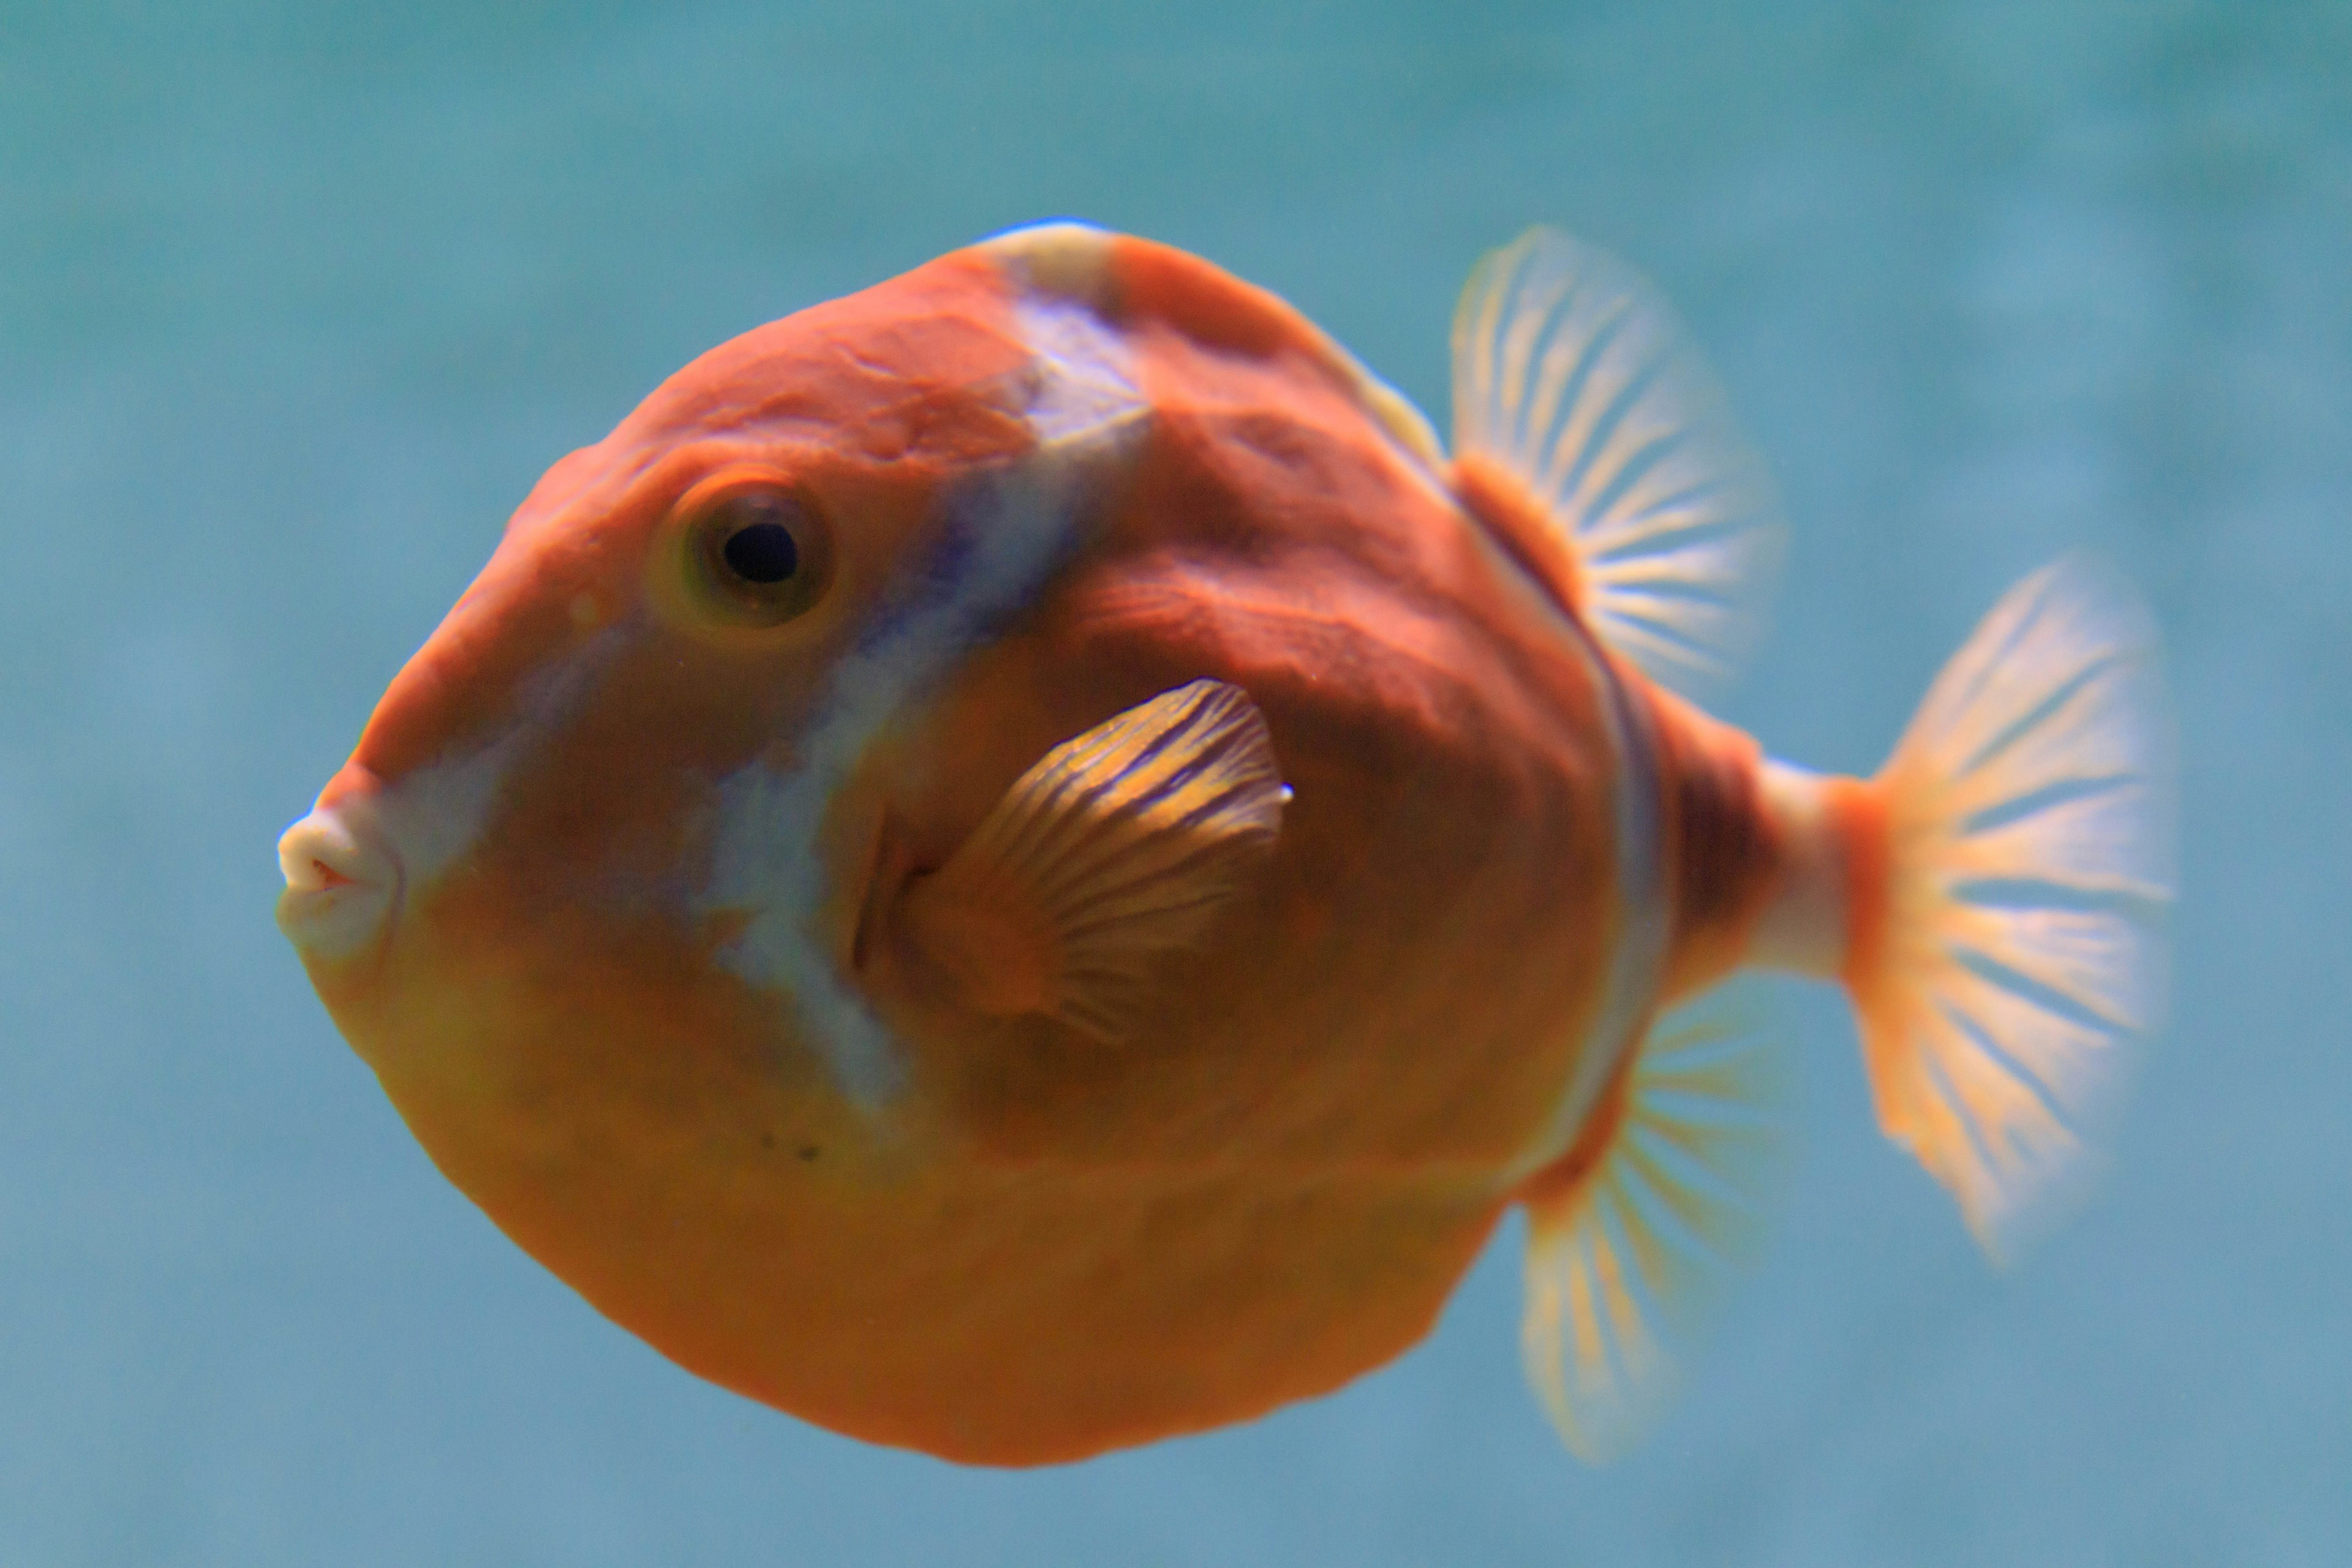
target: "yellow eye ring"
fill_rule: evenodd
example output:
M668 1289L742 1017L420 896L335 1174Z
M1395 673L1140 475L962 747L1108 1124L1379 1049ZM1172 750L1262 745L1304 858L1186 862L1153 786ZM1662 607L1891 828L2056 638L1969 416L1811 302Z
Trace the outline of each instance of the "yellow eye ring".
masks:
M690 490L677 508L681 575L689 604L702 615L729 626L758 629L781 626L807 613L823 598L834 577L833 533L815 500L802 488L768 477L740 477Z

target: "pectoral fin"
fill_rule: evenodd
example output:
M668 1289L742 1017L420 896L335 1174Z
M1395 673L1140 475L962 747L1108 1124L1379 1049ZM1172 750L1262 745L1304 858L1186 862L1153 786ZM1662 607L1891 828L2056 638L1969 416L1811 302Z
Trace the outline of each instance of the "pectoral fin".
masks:
M1219 911L1246 889L1250 873L1274 847L1289 790L1282 784L1264 718L1239 687L1201 679L1125 711L1054 749L1020 778L945 866L909 887L898 917L900 938L960 1004L995 1016L1045 1013L1106 1042L1122 1038L1150 1005L1168 955L1198 943Z

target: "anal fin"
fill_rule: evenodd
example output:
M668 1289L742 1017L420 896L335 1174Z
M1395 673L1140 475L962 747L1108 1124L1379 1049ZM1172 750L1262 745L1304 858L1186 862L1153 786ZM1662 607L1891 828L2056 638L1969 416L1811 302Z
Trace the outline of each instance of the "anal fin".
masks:
M1021 776L946 865L910 886L898 914L900 937L960 1004L990 1016L1049 1015L1099 1040L1121 1039L1150 1004L1167 956L1196 944L1276 843L1288 789L1282 782L1264 718L1241 688L1205 679L1160 695L1057 746Z
M1660 1019L1567 1153L1529 1178L1519 1195L1529 1218L1523 1350L1528 1379L1571 1452L1591 1463L1612 1458L1635 1443L1669 1402L1710 1310L1753 1251L1785 1144L1781 1117L1785 1061L1779 1036L1761 1024L1752 1005L1717 993Z

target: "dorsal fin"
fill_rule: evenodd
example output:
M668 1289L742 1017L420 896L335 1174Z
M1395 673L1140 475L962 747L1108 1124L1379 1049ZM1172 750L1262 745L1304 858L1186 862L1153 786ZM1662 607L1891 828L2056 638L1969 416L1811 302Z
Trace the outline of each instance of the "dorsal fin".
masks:
M1466 286L1453 325L1456 483L1465 501L1610 643L1660 683L1696 697L1728 681L1758 638L1780 552L1778 505L1763 466L1736 428L1720 387L1667 306L1631 268L1554 231L1538 228L1480 260Z
M1708 1312L1750 1253L1784 1144L1780 1108L1786 1057L1778 1036L1760 1026L1751 1002L1716 994L1659 1020L1566 1155L1532 1175L1518 1194L1529 1219L1523 1351L1529 1380L1571 1451L1590 1462L1612 1458L1637 1439L1669 1400Z

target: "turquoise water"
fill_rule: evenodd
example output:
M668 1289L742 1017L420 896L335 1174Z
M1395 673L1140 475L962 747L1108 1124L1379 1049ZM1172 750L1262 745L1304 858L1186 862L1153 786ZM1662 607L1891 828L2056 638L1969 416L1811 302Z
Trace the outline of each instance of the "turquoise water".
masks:
M0 23L0 1561L11 1563L2321 1563L2352 1554L2352 1151L2344 968L2352 760L2352 12L2337 5L1980 5L1596 7L1194 5L1181 24L1139 7L11 4ZM2185 879L2175 1025L2152 1054L2099 1200L2021 1268L1986 1268L1938 1192L1873 1132L1848 1026L1826 996L1791 1001L1807 1032L1806 1152L1774 1246L1665 1427L1613 1468L1571 1464L1519 1383L1516 1233L1497 1243L1424 1349L1338 1396L1244 1428L1040 1475L978 1474L835 1438L698 1384L592 1313L437 1178L328 1023L271 922L274 837L341 760L385 681L465 584L536 475L709 343L1015 222L1069 213L1181 244L1284 293L1441 416L1450 304L1471 259L1534 220L1559 222L1636 260L1680 303L1782 480L1796 534L1776 636L1729 710L1779 753L1824 767L1872 766L1941 659L2007 582L2076 543L2123 561L2166 625L2185 739Z

